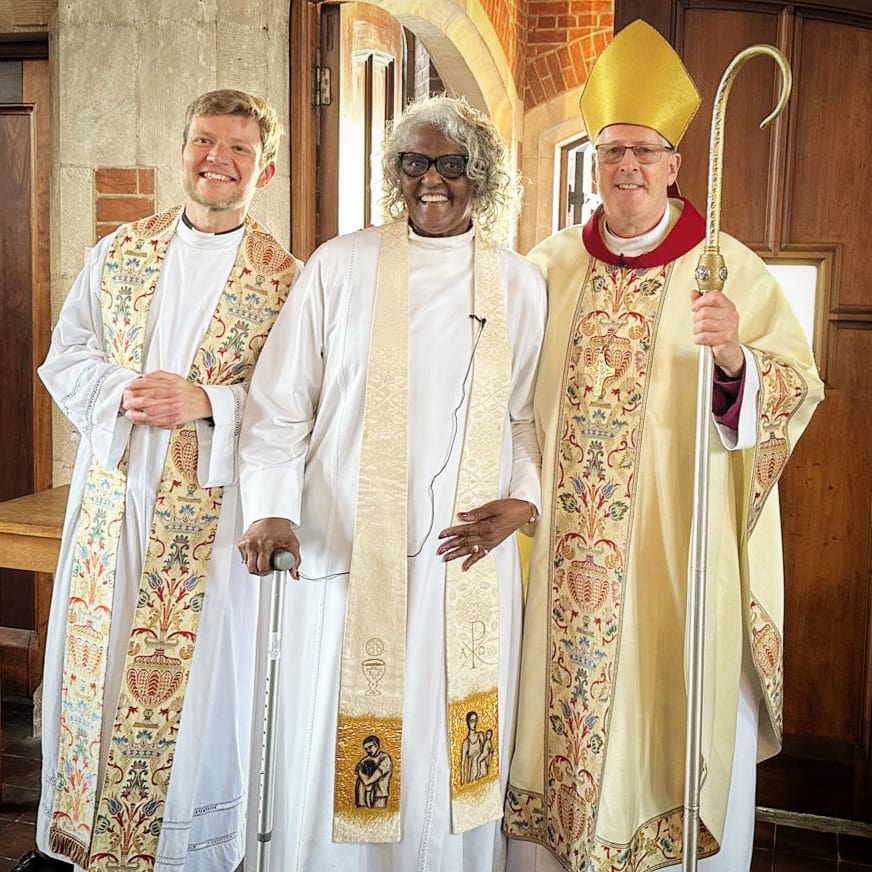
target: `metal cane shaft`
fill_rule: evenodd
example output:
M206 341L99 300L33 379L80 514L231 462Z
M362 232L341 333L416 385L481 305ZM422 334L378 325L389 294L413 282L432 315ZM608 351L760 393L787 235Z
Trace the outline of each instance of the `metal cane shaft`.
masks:
M269 629L267 652L267 668L265 684L263 733L262 741L258 817L258 847L256 872L265 872L269 869L274 807L274 765L275 735L278 711L279 671L280 664L283 606L287 572L293 565L293 556L288 552L281 551L274 554L272 562L274 569L271 579L270 596Z
M701 750L703 695L705 603L707 574L708 512L708 492L711 403L714 364L710 348L702 347L699 354L691 550L688 573L686 648L688 662L682 872L697 872L702 758ZM782 74L781 89L777 105L761 124L761 128L769 124L785 107L790 93L792 77L786 57L772 45L752 45L736 55L723 74L716 94L712 112L708 182L706 243L695 272L696 285L702 292L721 292L727 279L727 270L719 246L725 113L727 99L737 72L746 61L757 55L767 55L775 60Z
M713 358L710 348L703 346L699 349L694 477L693 488L693 515L690 557L688 573L688 594L686 628L686 645L689 664L687 709L686 713L687 733L685 752L684 817L684 847L682 864L683 872L695 872L697 865L697 850L700 816L701 753L705 612L707 568L709 463L710 439L710 422L712 403L711 388L713 376Z

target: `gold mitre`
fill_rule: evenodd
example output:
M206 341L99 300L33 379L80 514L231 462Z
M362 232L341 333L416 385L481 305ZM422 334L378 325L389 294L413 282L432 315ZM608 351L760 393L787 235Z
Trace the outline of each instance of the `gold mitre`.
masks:
M646 126L656 130L674 146L678 145L698 109L701 98L694 83L677 53L657 31L643 20L637 19L617 34L596 61L585 86L579 102L582 118L590 139L593 143L604 127L620 123Z

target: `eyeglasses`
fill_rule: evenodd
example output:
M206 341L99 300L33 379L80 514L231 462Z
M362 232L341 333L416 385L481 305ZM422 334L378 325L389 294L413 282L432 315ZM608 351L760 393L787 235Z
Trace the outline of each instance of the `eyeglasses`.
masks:
M659 162L664 152L674 152L674 148L670 146L662 146L644 143L631 145L611 144L595 145L598 162L606 164L616 164L622 161L627 150L632 150L637 161L641 164L653 164Z
M400 166L404 174L412 178L423 176L434 164L438 174L447 179L456 179L465 174L469 156L460 154L449 154L431 158L423 154L412 152L400 152L399 157Z

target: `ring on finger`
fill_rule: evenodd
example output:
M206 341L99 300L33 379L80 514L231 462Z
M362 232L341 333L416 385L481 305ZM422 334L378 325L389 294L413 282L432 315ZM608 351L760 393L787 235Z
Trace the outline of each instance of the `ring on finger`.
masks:
M481 549L479 545L476 543L474 544L473 544L471 549L473 554L478 554Z
M489 549L485 547L483 547L482 550L482 556L486 556L489 552Z

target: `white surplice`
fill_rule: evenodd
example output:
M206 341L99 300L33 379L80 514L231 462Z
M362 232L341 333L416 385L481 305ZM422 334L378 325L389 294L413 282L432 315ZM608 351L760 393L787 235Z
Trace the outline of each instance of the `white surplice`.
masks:
M486 872L505 867L505 843L498 820L460 835L451 835L444 651L445 562L436 554L439 531L451 525L469 388L464 384L479 326L473 319L473 230L456 237L426 238L409 232L409 314L408 507L396 506L407 513L408 557L407 639L401 798L402 841L396 844L335 844L331 841L338 694L347 587L359 471L367 365L380 231L374 228L331 240L314 253L266 344L253 379L241 439L241 477L246 525L263 517L285 517L297 525L303 580L291 584L286 593L281 667L275 815L271 859L273 868L288 872ZM505 249L498 257L512 361L512 384L501 456L500 495L539 503L539 457L533 421L532 394L545 316L544 284L535 266ZM522 591L518 555L514 535L494 550L500 593L500 788L505 787L513 733L520 640ZM256 803L252 803L246 865L255 861ZM252 798L256 796L257 767L253 765ZM390 605L373 601L373 610Z
M256 582L241 565L236 547L241 531L236 462L238 433L247 392L243 384L230 386L204 386L211 400L214 424L197 421L200 485L225 487L221 512L206 583L206 593L179 731L154 872L232 872L243 855L256 621ZM119 546L104 698L100 777L102 781L156 495L171 431L132 424L118 413L123 389L138 374L105 361L100 296L101 274L112 237L107 237L90 252L85 266L70 291L53 334L50 353L38 372L59 408L81 434L71 485L49 622L43 684L42 793L37 822L37 844L47 852L57 766L61 691L68 596L80 502L92 456L113 469L130 443L125 520ZM200 233L180 222L168 250L148 315L144 351L144 373L162 370L187 376L235 259L244 230L218 235Z

